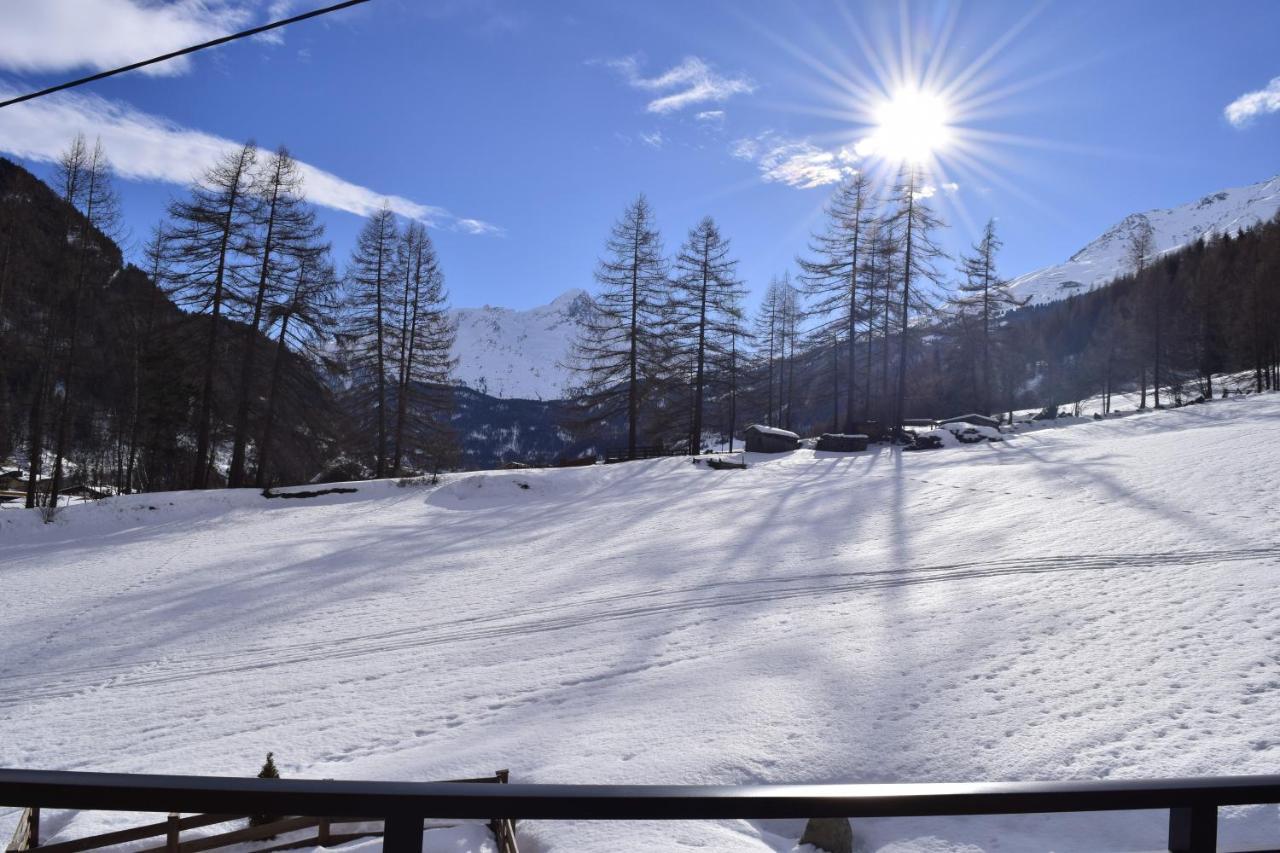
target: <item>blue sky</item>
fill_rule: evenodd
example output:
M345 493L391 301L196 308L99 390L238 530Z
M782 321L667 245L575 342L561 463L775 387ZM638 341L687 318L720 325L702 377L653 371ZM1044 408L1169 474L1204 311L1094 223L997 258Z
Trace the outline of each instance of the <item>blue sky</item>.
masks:
M1098 2L1045 3L507 2L500 0L375 0L358 8L286 29L280 37L227 45L150 74L134 73L0 112L0 151L47 176L47 162L77 129L102 138L121 173L126 219L135 238L143 236L183 181L226 141L251 138L266 147L284 144L314 171L312 187L340 260L348 254L362 211L391 195L398 210L432 224L455 304L531 307L574 287L591 287L594 263L612 220L639 191L649 195L670 251L702 216L712 214L733 241L743 277L757 292L772 275L791 269L835 180L849 169L888 170L883 153L867 150L879 104L900 89L919 88L946 105L949 140L928 161L934 204L950 227L938 236L947 250L963 250L985 219L996 216L1006 245L1000 264L1008 276L1060 261L1129 211L1188 202L1212 190L1256 182L1280 173L1280 3ZM315 6L322 2L51 0L9 8L0 41L0 90L24 91Z

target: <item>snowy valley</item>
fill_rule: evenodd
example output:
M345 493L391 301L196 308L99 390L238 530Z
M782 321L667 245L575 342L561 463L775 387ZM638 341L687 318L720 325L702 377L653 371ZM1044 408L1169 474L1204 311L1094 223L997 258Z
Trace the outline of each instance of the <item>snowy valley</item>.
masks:
M458 361L454 376L459 383L488 396L548 401L562 399L573 378L566 365L588 293L571 288L548 304L524 311L492 306L456 309L452 313L459 326L452 356ZM1017 276L1011 283L1011 293L1035 306L1094 290L1129 272L1126 252L1134 229L1144 222L1151 224L1156 252L1162 254L1214 235L1233 234L1280 214L1280 175L1252 185L1209 193L1197 201L1169 209L1156 209L1130 215L1074 254L1068 261Z
M1275 691L1280 683L1276 465L1280 465L1280 393L1019 433L1004 441L911 454L881 444L866 452L747 455L748 470L712 471L675 458L587 468L446 474L441 483L354 482L355 493L270 502L253 490L142 494L71 508L47 526L33 513L0 513L0 732L0 766L251 776L269 749L287 777L431 780L511 768L513 782L721 783L1130 778L1273 772L1280 747ZM1164 849L1164 812L854 822L861 849L889 853L1055 849L1061 853ZM522 822L521 851L795 851L800 821L647 823ZM1223 809L1221 836L1230 849L1280 838L1280 810L1271 806ZM139 815L46 811L48 843L139 823ZM427 851L484 849L483 832L427 831ZM8 835L17 813L0 811L0 834Z

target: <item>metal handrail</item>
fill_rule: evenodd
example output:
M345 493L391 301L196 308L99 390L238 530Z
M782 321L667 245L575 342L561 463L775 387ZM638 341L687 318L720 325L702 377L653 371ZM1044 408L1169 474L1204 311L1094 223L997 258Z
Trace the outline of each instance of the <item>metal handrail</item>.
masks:
M0 769L0 803L58 808L174 812L252 813L258 811L309 816L338 814L387 820L384 848L395 853L420 850L422 818L491 819L495 814L517 819L628 820L939 816L1170 809L1170 850L1179 853L1212 851L1216 842L1216 811L1219 806L1280 802L1280 775L1140 780L962 783L731 786L475 784L177 776Z

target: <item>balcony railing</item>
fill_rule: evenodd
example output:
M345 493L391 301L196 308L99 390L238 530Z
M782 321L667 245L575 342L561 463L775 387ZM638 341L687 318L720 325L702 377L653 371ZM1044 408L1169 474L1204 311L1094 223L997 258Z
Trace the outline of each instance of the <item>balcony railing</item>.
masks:
M391 853L417 853L421 850L423 823L426 818L529 820L649 820L909 817L1169 809L1168 849L1174 853L1209 853L1216 850L1217 811L1220 806L1280 803L1280 776L1218 777L1184 779L1038 782L818 785L711 786L477 784L311 780L117 774L9 769L0 771L0 804L66 809L242 815L262 813L321 817L338 815L384 821L384 848Z

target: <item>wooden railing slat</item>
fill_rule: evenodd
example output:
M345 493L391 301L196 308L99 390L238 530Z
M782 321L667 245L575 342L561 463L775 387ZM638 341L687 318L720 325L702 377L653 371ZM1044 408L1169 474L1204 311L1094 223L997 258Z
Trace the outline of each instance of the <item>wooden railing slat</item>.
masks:
M38 809L27 807L20 813L19 820L9 844L6 848L7 853L17 853L30 849L33 825L38 827ZM35 815L33 820L33 810Z
M236 843L265 839L285 833L318 826L318 819L314 817L295 817L259 826L255 826L182 842L178 846L179 853L196 853ZM154 848L157 851L165 848Z
M167 835L171 823L166 821L49 845L39 848L44 853L75 853L128 842ZM222 823L244 817L235 815L194 815L177 821L178 830L195 828Z

